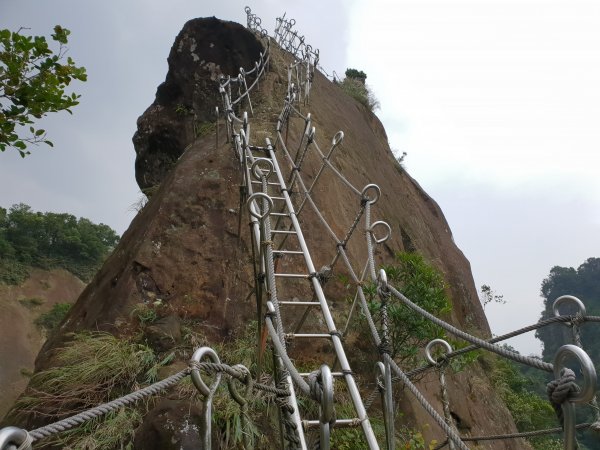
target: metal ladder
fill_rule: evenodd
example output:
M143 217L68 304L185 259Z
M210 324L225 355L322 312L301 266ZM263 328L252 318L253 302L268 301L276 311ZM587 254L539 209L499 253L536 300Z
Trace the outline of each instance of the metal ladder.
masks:
M261 222L268 221L270 229L273 221L277 224L270 232L273 241L280 236L288 248L271 249L271 257L303 258L306 272L294 273L277 272L276 263L272 263L276 292L284 291L286 285L292 280L308 280L314 294L310 301L294 299L281 300L271 297L268 303L269 311L274 309L274 302L278 302L278 308L296 315L299 308L305 310L292 333L281 331L287 338L299 339L304 342L327 339L331 341L340 371L331 373L328 366L321 366L322 370L329 371L330 377L345 381L356 413L356 417L336 419L331 416L331 422L326 424L328 413L324 409L333 408L333 389L331 393L331 406L321 405L319 419L303 420L299 411L294 385L288 376L290 396L295 412L293 418L296 423L301 443L301 448L306 448L306 440L304 432L312 428L320 427L321 449L329 448L330 432L329 425L340 427L361 427L369 449L379 449L378 445L344 349L340 334L337 329L324 293L320 277L316 270L299 222L283 175L273 148L268 138L266 147L252 147L245 144L246 138L242 135L242 167L245 171L246 188L248 195L248 204L252 218L253 238L259 254L257 272L265 275L269 264L267 252L261 252L262 242ZM318 333L302 333L302 328L309 313L313 308L320 308L326 329ZM274 288L268 285L268 275L265 279L265 289L271 294ZM258 151L264 154L258 158L253 154ZM309 377L311 373L300 373L303 378ZM268 181L274 176L277 181ZM248 126L244 125L247 134Z

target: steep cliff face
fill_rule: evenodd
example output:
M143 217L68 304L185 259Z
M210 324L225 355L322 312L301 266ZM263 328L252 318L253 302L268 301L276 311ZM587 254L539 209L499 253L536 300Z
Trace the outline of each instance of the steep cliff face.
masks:
M108 261L80 297L60 331L47 342L35 363L38 371L55 365L54 352L68 341L70 333L85 330L103 330L123 337L140 336L159 353L170 352L181 344L181 327L188 327L203 335L208 344L230 339L256 317L251 245L246 208L240 202L241 175L227 139L224 123L218 131L208 126L214 122L213 110L219 104L216 79L219 74L237 75L239 67L252 68L262 47L253 34L238 25L211 19L198 19L187 23L170 51L168 79L159 87L155 103L140 117L134 141L137 155L135 176L141 188L160 185L145 208L136 217ZM489 336L489 329L476 292L468 261L453 242L451 231L439 207L397 163L389 147L385 132L377 117L342 92L340 88L316 72L309 105L303 109L312 113L317 139L326 144L341 129L346 135L342 145L331 161L355 187L377 183L383 192L373 212L375 218L389 222L393 237L377 249L378 262L391 262L395 251L417 251L443 272L454 307L447 320L478 335ZM512 419L493 391L483 371L475 364L465 373L449 376L452 409L462 433L491 434L515 431ZM194 433L184 435L180 432L200 414L186 407L190 400L169 393L170 399L155 406L136 436L136 448L168 448L159 442L171 442L174 448L191 448L182 443L194 440ZM255 108L251 138L260 145L266 137L273 137L274 123L280 110L287 81L282 72L290 57L275 49L270 69L253 99ZM338 236L344 234L360 206L356 196L330 174L319 180L312 196ZM315 214L308 209L299 217L317 268L329 263L335 254L335 245L322 229ZM433 424L425 432L428 437L441 439L442 433L408 394L402 395L402 408L410 425ZM347 302L343 283L334 277L325 289L334 310ZM435 407L442 410L436 385L431 374L419 384ZM308 180L314 179L322 160L315 154L309 154L301 170ZM305 128L304 119L292 118L285 136L291 142L298 142ZM365 261L367 255L361 237L350 241L347 252L357 261ZM144 326L135 313L140 306L152 309L157 319L152 327ZM479 448L496 449L526 448L515 441L481 443ZM361 361L361 345L348 339L350 361ZM298 360L319 358L320 349L309 348L297 355ZM48 420L30 415L20 421L29 426ZM292 271L298 264L283 258L282 263ZM166 421L172 422L171 433L159 424ZM365 373L365 380L372 380L371 373ZM172 368L181 367L181 361L176 361Z
M46 338L46 332L35 324L36 319L52 310L53 306L60 303L74 303L85 287L85 283L71 273L61 269L48 270L32 269L30 274L26 281L19 285L0 285L0 307L2 311L0 315L0 357L2 364L0 364L0 419L6 413L12 404L25 388L28 382L28 377L34 369L34 361Z

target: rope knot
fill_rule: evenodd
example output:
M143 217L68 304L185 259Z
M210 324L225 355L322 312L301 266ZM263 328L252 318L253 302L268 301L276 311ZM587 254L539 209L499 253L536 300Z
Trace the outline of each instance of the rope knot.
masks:
M381 355L387 354L391 354L392 350L391 344L389 343L387 339L382 339L380 344L378 346L378 350Z
M332 336L336 336L341 339L343 339L343 336L341 332L337 330L333 330L328 333Z
M546 391L549 399L554 409L561 426L564 426L564 419L561 405L568 400L571 395L580 391L579 386L575 383L576 377L574 371L568 368L563 368L560 373L560 377L559 378L548 383Z
M322 397L322 387L319 381L321 373L319 370L310 373L307 378L307 382L310 388L310 395L315 401L320 402Z
M581 311L578 311L572 318L571 322L570 320L571 325L575 327L578 327L587 320L585 318L581 313Z
M575 393L579 392L579 386L575 383L576 377L575 373L570 368L563 368L558 379L552 381L547 384L547 392L549 400L556 405L560 405L566 401L567 401L571 393Z

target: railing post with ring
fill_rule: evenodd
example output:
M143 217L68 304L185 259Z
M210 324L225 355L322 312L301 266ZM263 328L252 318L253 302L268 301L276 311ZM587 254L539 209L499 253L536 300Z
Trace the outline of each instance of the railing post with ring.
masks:
M391 386L391 373L389 363L377 362L376 365L376 381L380 392L383 409L384 426L386 433L386 450L395 450L395 431L393 401Z
M432 348L437 345L444 347L446 349L446 353L452 353L452 348L448 342L442 339L434 339L427 344L425 351L425 354L427 361L439 368L438 369L442 403L445 422L450 427L455 428L452 417L450 412L449 401L445 379L445 362L440 363L434 359L431 353ZM455 444L448 436L448 445L450 450L455 450L456 448Z
M10 426L0 429L0 450L8 450L20 448L24 444L29 440L29 436L26 430L12 426ZM32 447L30 445L27 447L22 447L29 449Z
M551 383L559 384L566 371L570 371L574 379L574 373L564 365L566 361L574 358L578 360L583 378L583 385L579 387L578 391L574 389L569 390L566 399L561 399L561 406L563 414L564 423L563 427L564 431L564 450L573 450L577 449L575 427L575 403L583 403L588 402L594 397L597 380L597 375L592 361L584 350L574 345L569 344L560 347L555 355L553 369L556 381Z
M329 367L325 364L323 364L320 369L321 398L320 401L320 450L330 450L331 426L335 423L334 398L333 376Z
M386 398L383 403L384 409L384 418L386 433L386 442L388 450L394 450L395 446L395 432L392 381L392 376L390 364L388 358L384 357L384 368L383 372L384 388L382 395ZM380 269L378 281L378 293L381 300L381 319L382 335L381 350L382 354L391 356L391 353L388 330L388 313L387 308L390 295L387 283L387 275L384 269Z
M203 446L203 450L209 450L212 448L211 437L212 399L221 379L221 372L216 373L214 382L208 387L202 379L199 368L193 365L191 372L191 378L193 383L198 390L205 398L202 413L203 426L201 428L201 439ZM208 347L201 347L195 351L191 359L192 363L201 363L202 358L206 356L210 359L212 363L220 364L219 358L216 352L212 349Z

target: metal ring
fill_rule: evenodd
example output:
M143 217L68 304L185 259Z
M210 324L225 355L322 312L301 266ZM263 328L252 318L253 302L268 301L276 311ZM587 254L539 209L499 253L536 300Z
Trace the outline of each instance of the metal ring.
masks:
M9 426L4 428L0 429L0 449L6 449L13 445L18 447L19 446L26 442L28 434L27 431L17 427Z
M361 192L362 197L366 199L371 205L376 203L381 195L381 191L379 187L375 184L369 184L365 186ZM371 189L375 189L375 195L373 199L370 199L367 195L367 191Z
M266 38L268 36L268 32L264 29L260 31L261 38Z
M305 134L307 134L309 132L310 126L312 122L311 115L311 113L307 113L307 115L305 121Z
M335 135L332 140L332 145L335 146L339 145L343 140L344 138L344 132L340 130Z
M296 24L296 20L292 18L293 19L290 19L288 23L292 26L294 26Z
M370 226L369 230L374 241L378 244L382 243L386 241L390 238L391 234L391 228L389 224L387 222L383 221L376 221ZM384 237L380 238L379 239L375 237L374 232L374 228L380 225L385 226L387 229L387 233Z
M452 348L449 343L442 339L434 339L428 343L425 349L425 355L427 360L432 364L437 364L437 361L433 359L432 355L431 354L431 350L434 346L439 345L444 347L447 351L447 353L451 353L452 352Z
M219 371L215 376L215 380L209 387L203 381L198 368L192 367L191 376L193 383L200 393L206 397L212 396L212 395L216 390L220 382L222 374ZM214 364L220 364L219 358L216 352L210 347L202 347L197 349L192 356L191 360L200 363L203 357L207 356Z
M247 14L250 14L251 12L251 8L247 6L246 6L244 10Z
M376 372L376 382L382 386L383 386L385 374L385 368L384 363L380 361L375 364Z
M379 274L379 283L385 287L387 287L388 282L387 277L387 275L384 269L380 269Z
M252 163L251 168L251 172L257 180L261 180L263 176L267 179L270 177L274 170L274 166L270 159L264 158L256 158L254 162ZM266 162L267 168L260 167L261 162Z
M553 306L553 310L555 317L560 317L561 315L559 311L559 305L566 303L573 303L577 305L579 309L579 314L585 317L586 313L586 308L582 301L576 297L571 295L564 295L559 297L554 301Z
M243 148L247 147L248 143L246 134L244 130L242 129L239 130L239 135L241 138L241 145Z
M560 376L561 369L565 367L564 363L569 356L574 356L579 362L583 378L583 386L580 386L580 390L567 400L571 402L582 403L590 401L594 397L597 380L597 376L595 368L589 356L583 349L571 344L567 344L559 348L554 359L554 375L557 380Z
M333 377L330 368L325 364L323 364L320 369L320 374L322 390L321 403L321 412L320 419L321 423L326 423L330 424L335 421L334 410L334 398Z
M247 204L248 208L251 215L260 221L264 220L269 214L273 207L273 200L268 195L261 192L252 194L248 199ZM262 215L254 211L252 207L254 201L259 198L267 199L268 203L267 209Z

